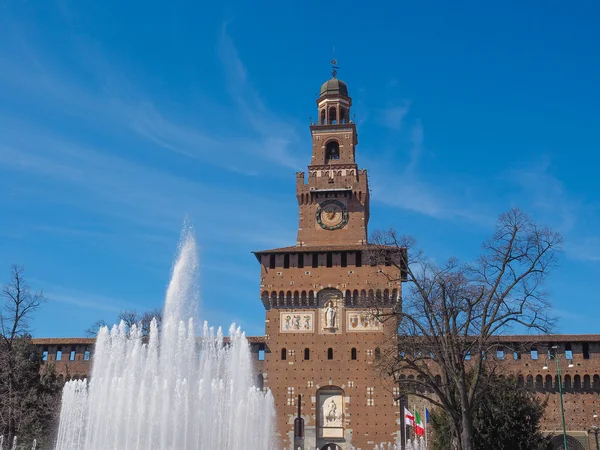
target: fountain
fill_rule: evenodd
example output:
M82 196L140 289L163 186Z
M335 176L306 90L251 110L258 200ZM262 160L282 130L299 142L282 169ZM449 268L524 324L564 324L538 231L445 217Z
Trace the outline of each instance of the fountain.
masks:
M263 450L277 447L273 440L275 417L274 404L271 392L263 393L253 385L253 372L251 355L245 335L232 324L227 345L223 345L224 338L220 329L215 333L205 322L200 339L194 319L198 304L198 261L196 243L191 231L184 229L177 258L166 296L162 324L159 331L156 321L152 322L147 340L142 338L141 329L134 326L128 331L123 322L109 331L107 327L100 329L96 342L91 380L71 380L64 387L56 450L197 450L232 449Z

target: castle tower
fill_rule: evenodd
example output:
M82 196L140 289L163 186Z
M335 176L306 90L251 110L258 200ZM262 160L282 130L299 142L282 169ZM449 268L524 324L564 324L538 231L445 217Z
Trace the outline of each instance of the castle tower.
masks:
M358 143L356 126L350 119L351 101L346 84L338 79L335 66L331 78L323 84L317 102L319 121L311 125L312 153L307 176L302 172L296 174L296 193L299 210L298 238L295 246L254 252L261 266L261 298L266 311L266 332L263 376L265 389L272 389L277 413L277 428L281 442L287 448L301 444L305 449L358 447L368 449L379 443L396 441L401 417L395 387L378 375L376 367L383 348L395 339L397 323L377 321L371 313L374 306L386 312L400 302L401 286L393 265L371 264L372 247L368 244L369 196L367 171L358 169L355 159L355 150ZM294 422L298 425L298 409L303 419L303 439L294 438ZM389 258L400 260L397 248L390 248Z

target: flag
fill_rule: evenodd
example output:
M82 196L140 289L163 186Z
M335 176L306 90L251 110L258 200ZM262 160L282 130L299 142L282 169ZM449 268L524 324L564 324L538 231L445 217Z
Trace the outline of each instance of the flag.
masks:
M419 436L423 436L425 434L424 431L424 427L420 416L418 411L415 411L414 417L414 421L415 425L414 424L415 430L415 434Z
M405 425L414 426L414 416L405 406L404 408L404 415L405 413L404 423Z
M426 424L430 422L430 413L428 409L426 407L425 410L425 422Z

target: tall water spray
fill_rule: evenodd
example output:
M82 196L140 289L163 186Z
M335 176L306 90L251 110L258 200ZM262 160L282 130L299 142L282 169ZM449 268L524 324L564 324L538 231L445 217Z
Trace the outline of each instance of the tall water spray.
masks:
M162 323L159 331L156 321L152 322L148 339L142 339L141 329L134 326L128 331L123 322L109 331L107 327L100 329L96 342L91 379L69 381L64 388L56 450L198 450L231 449L263 450L273 448L274 401L270 392L264 393L253 386L252 361L248 343L244 334L234 324L229 328L229 345L224 345L221 329L215 333L205 322L201 338L197 336L194 318L198 303L198 261L196 244L192 233L186 230L183 234L166 297Z

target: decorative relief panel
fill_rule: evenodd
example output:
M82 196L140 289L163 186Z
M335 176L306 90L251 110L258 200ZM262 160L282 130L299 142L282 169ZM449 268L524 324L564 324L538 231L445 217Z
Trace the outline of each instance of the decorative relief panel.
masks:
M319 396L319 407L320 405L319 424L320 429L319 436L325 438L343 438L343 395L339 393L321 393Z
M381 322L376 319L370 312L366 311L347 311L347 332L373 332L382 331L383 328Z
M280 312L280 331L283 333L309 333L314 332L314 312L305 312L300 311L296 312Z

